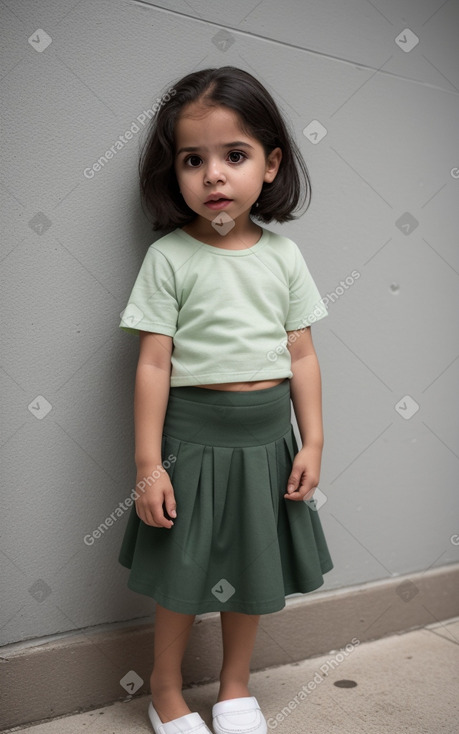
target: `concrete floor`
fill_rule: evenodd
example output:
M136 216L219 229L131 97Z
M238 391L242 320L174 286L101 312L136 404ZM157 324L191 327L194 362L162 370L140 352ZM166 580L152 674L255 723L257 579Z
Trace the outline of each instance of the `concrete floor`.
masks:
M378 734L386 732L393 734L457 734L459 727L459 617L412 631L330 652L326 655L252 674L250 686L252 695L257 697L268 723L268 732L276 730L280 734ZM102 708L8 731L27 731L31 734L115 734L153 732L146 714L149 696L128 699ZM184 695L190 708L198 711L211 727L211 708L216 699L219 684L215 682L186 690Z

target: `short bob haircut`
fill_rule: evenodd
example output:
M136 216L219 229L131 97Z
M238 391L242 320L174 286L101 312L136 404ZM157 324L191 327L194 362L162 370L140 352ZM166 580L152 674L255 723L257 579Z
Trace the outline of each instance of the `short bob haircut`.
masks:
M258 199L251 208L250 215L266 223L274 219L280 223L298 218L291 214L308 198L307 209L311 199L311 186L306 164L272 97L262 84L248 72L233 66L224 66L192 72L176 82L160 100L159 108L153 118L140 154L139 165L140 185L142 208L153 221L153 229L168 232L191 222L197 216L181 196L175 173L175 124L185 106L196 101L208 108L223 106L237 113L244 133L258 140L263 147L266 157L276 146L282 149L282 158L276 177L272 183L264 183Z

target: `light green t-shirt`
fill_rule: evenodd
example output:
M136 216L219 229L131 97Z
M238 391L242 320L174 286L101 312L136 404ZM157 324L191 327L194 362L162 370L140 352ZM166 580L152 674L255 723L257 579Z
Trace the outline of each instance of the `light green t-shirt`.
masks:
M327 311L299 248L292 240L263 228L260 240L254 246L240 250L231 250L203 243L178 228L152 244L148 249L133 287L119 327L132 334L138 334L140 330L173 336L173 348L171 358L171 387L288 378L293 376L286 332L301 329L326 316Z

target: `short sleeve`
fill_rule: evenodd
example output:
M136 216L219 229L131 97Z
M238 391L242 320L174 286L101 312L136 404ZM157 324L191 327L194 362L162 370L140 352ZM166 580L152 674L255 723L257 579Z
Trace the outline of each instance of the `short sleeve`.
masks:
M129 333L136 335L141 331L155 332L171 336L176 333L179 308L175 290L175 281L174 270L164 254L151 245L146 254L131 292L127 306L121 314L120 328Z
M303 256L297 245L295 244L292 270L290 274L289 289L289 309L284 327L286 331L290 331L306 327L328 315L327 309L324 304L317 287L310 273Z

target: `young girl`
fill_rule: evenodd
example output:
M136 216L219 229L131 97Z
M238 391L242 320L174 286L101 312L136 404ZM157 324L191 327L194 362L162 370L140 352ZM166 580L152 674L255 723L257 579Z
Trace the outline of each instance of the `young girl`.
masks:
M309 592L323 585L323 576L333 565L312 495L319 481L323 440L320 369L310 334L310 324L328 315L299 248L293 241L254 223L291 220L303 192L311 190L306 166L270 94L252 75L230 66L193 72L176 83L154 117L139 163L142 194L156 229L167 233L148 248L119 327L139 336L140 347L134 396L136 491L118 561L130 570L128 588L156 599L153 666L149 717L156 734L188 731L199 734L210 731L199 714L190 711L182 695L182 660L196 613L221 612L223 655L218 699L212 710L214 734L267 734L267 725L257 701L248 690L250 663L260 615L282 610L286 595ZM291 422L291 399L303 446L299 451Z

